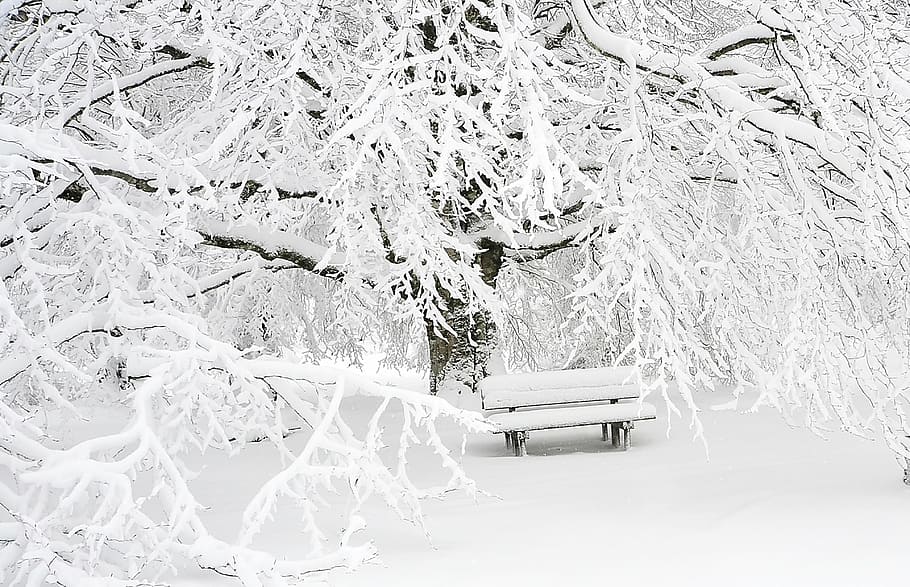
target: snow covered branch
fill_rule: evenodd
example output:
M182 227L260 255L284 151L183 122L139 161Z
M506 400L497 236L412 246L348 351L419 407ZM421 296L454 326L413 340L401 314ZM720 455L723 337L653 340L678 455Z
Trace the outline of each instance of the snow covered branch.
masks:
M711 42L702 49L702 54L709 59L716 61L720 57L724 55L754 44L772 44L780 34L793 38L788 30L776 30L762 23L752 23L722 35Z
M113 95L117 92L123 92L143 85L161 76L181 72L193 67L211 67L211 65L205 58L187 57L156 63L134 73L117 78L99 85L93 89L87 96L60 114L60 118L65 126L81 114L90 106Z
M834 133L826 132L807 122L778 114L756 102L743 92L736 79L728 76L716 77L694 57L664 53L639 44L629 38L614 34L600 23L587 0L572 0L572 13L580 31L590 43L602 53L632 67L679 79L682 84L695 88L720 108L737 115L757 129L775 137L780 136L810 148L821 158L848 179L856 179L856 166L863 158L863 153L845 142Z
M269 231L250 225L242 225L232 226L225 222L206 221L197 229L203 238L203 243L212 246L229 249L233 248L251 251L270 261L278 259L293 263L298 267L322 276L337 279L343 275L344 258L333 253L327 248L284 231Z

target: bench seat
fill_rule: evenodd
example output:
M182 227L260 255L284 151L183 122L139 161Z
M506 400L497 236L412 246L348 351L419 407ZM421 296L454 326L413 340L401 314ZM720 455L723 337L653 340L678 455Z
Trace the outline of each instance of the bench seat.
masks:
M487 416L488 421L494 424L499 432L525 431L599 424L656 419L656 409L652 404L634 401L633 402L599 405L586 405L566 407L556 407L526 411L504 412Z

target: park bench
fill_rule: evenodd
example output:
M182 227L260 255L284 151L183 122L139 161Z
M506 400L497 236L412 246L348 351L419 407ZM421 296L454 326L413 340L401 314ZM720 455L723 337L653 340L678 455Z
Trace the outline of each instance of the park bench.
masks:
M633 368L615 367L609 368L580 369L488 376L478 383L484 415L493 425L495 433L504 433L507 448L512 448L516 456L526 456L526 442L529 431L600 424L603 441L612 440L613 447L629 448L631 442L630 433L636 421L655 419L656 413L653 405L641 401L637 373Z

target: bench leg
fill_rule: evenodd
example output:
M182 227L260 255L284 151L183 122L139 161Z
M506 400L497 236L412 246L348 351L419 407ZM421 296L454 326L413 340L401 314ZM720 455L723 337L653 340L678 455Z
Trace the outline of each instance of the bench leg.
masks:
M620 425L617 423L611 423L610 426L611 430L612 442L612 447L617 449L620 445Z
M523 457L527 455L526 447L527 433L523 431L514 432L515 436L513 442L515 450L515 456Z
M609 431L608 424L604 423L601 424L602 432L602 441L607 441L609 438Z
M631 445L631 422L622 422L623 436L623 450L627 450Z
M511 432L504 432L505 440L505 445L507 449L511 449L512 447L512 439Z

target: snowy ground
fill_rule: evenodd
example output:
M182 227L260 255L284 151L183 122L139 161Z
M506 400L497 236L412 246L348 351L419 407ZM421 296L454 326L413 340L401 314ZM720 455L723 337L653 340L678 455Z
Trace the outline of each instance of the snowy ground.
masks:
M821 438L803 429L787 427L771 410L748 415L730 411L706 411L702 416L710 448L710 459L678 418L668 438L666 411L659 409L658 421L638 424L630 452L620 452L600 441L598 427L536 432L530 438L527 458L515 458L506 451L501 436L479 435L468 438L464 466L481 488L499 497L480 497L477 502L460 495L426 503L430 541L419 530L398 520L378 502L365 512L383 560L352 574L336 572L327 579L338 586L517 585L560 585L631 579L637 585L747 586L752 585L906 585L908 539L910 535L910 489L901 483L897 465L884 447L836 432ZM227 538L234 529L235 520L268 460L255 449L227 463L211 465L197 482L212 507L214 529L222 517ZM291 555L299 543L292 520L280 519L269 527L260 545ZM368 417L372 406L360 400L345 405L349 417ZM185 585L218 584L219 578L194 574L183 577ZM456 448L461 443L458 431L444 425L441 430ZM426 454L427 478L435 465Z

